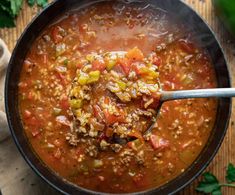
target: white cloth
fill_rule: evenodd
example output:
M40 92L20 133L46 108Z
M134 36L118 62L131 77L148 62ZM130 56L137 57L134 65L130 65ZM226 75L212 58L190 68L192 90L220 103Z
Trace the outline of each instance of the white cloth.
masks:
M5 112L4 97L4 92L5 78L6 68L7 66L11 55L6 45L2 39L0 39L0 142L4 140L8 135L9 137L9 130L7 121Z
M10 195L17 194L32 195L30 194L37 195L47 194L54 195L59 195L54 190L43 182L40 177L38 177L26 163L18 151L12 139L11 139L6 118L4 106L4 88L6 68L8 64L10 57L10 53L7 48L5 43L0 39L0 48L3 48L3 52L0 56L0 189L3 195Z

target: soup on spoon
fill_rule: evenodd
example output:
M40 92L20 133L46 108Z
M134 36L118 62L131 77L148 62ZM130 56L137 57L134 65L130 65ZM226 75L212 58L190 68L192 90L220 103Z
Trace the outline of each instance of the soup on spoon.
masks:
M143 141L143 134L151 123L151 119L156 113L156 108L158 107L160 94L158 92L160 89L158 65L159 67L159 59L154 52L145 58L141 50L136 47L122 55L113 53L108 53L101 55L95 53L87 55L86 58L81 60L82 63L78 69L69 94L70 96L69 103L76 121L76 126L69 140L71 144L76 144L76 137L78 133L99 139L101 143L108 142L120 142L124 144L124 139L118 138L128 138L133 137Z

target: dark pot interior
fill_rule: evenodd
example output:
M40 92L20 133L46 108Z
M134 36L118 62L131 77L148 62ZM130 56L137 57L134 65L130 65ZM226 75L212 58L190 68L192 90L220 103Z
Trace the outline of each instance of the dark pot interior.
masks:
M77 9L101 1L93 1L83 0L79 1L75 0L58 0L53 3L37 16L28 26L20 38L14 50L8 67L5 89L5 100L7 116L12 135L16 144L22 155L35 172L49 184L59 191L65 194L76 194L80 192L83 194L87 193L96 194L103 194L96 192L87 190L78 186L76 186L66 181L50 170L47 167L37 156L32 150L30 145L26 137L22 126L18 109L18 83L23 61L33 41L38 37L40 33L47 25L67 11L75 8ZM161 8L167 10L182 21L186 23L190 29L194 32L197 39L208 51L212 59L216 73L218 83L218 87L231 87L229 74L227 65L221 48L213 33L205 22L189 7L180 1L178 0L145 0L144 2L156 5ZM158 188L149 190L144 192L136 193L134 194L155 194L159 193L166 194L170 194L175 193L190 183L207 167L219 148L225 135L230 116L231 106L231 98L221 98L219 101L216 123L207 144L200 155L190 167L182 174L168 183ZM133 2L133 0L125 0L125 2Z

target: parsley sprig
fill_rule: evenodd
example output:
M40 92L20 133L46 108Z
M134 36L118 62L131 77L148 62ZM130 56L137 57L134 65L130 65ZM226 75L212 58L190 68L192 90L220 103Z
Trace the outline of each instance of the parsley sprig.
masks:
M23 1L24 0L0 0L0 28L8 27L15 27L15 19L18 15L22 7ZM41 7L45 7L47 4L47 0L26 0L27 2L30 6L34 6L36 4Z
M229 187L234 187L235 189L235 184L232 184L232 182L235 182L235 168L233 164L229 163L226 172L226 179L227 183L220 183L216 177L211 173L209 172L205 172L203 175L203 180L200 182L199 183L196 189L196 191L205 193L206 194L218 195L222 195L221 188L222 187L226 186Z

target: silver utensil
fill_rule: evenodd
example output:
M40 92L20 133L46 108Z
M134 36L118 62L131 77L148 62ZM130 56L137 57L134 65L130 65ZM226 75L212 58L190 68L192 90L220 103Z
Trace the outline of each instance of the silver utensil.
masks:
M188 90L168 91L159 91L160 97L160 103L157 109L157 114L158 114L162 104L167 101L182 99L193 98L210 98L229 97L235 97L235 88L215 88L211 89L200 89ZM114 52L110 52L106 53L106 55L117 56L123 56L127 53L124 51L112 51ZM149 134L152 130L156 121L157 117L157 115L152 120L153 122L144 134L145 135Z
M211 89L202 89L186 90L168 91L159 91L160 97L160 103L157 109L157 114L158 114L159 111L163 103L167 101L182 99L195 98L212 98L231 97L235 97L235 88L213 88ZM145 135L146 135L150 134L152 130L157 119L157 115L152 119L153 122L144 134Z
M161 95L160 101L163 102L167 101L180 99L195 98L201 98L220 97L235 97L235 88L215 88L211 89L202 89L188 90L170 91L161 91L159 92Z

